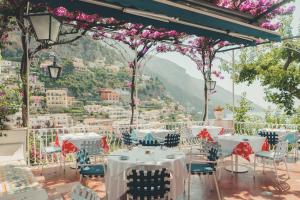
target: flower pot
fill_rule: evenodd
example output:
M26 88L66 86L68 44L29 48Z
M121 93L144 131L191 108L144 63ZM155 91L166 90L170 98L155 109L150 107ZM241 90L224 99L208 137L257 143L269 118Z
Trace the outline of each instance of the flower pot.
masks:
M221 111L214 111L214 113L216 120L222 120L224 116L224 111L223 110Z
M3 122L3 130L12 130L16 128L13 123L9 122Z

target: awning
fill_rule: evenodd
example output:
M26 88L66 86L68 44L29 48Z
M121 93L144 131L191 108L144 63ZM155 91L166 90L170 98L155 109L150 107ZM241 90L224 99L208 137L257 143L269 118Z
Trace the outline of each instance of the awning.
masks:
M256 39L260 38L272 41L280 41L280 35L275 32L261 28L257 26L236 19L236 16L232 17L225 17L229 15L223 13L219 15L214 11L207 8L203 9L196 8L171 1L163 0L82 0L73 0L71 3L70 0L30 0L34 3L46 3L50 6L53 7L63 6L70 10L79 10L88 14L98 14L104 17L113 17L119 20L123 20L134 23L141 23L145 25L152 25L156 27L165 28L170 30L174 29L180 32L186 32L187 34L210 37L214 39L222 39L236 44L253 45L255 44Z

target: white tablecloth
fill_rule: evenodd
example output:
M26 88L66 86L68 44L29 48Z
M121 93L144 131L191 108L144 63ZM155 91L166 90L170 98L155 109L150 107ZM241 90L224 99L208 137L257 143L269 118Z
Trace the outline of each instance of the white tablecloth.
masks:
M23 165L18 165L9 164L5 165L0 165L0 199L3 200L29 200L47 200L48 196L45 190L41 188L41 187L33 175L31 171L28 167Z
M68 134L58 135L59 145L62 146L63 141L67 141L73 144L79 149L80 149L81 145L84 141L93 141L97 140L101 141L101 138L102 136L96 133L91 132L89 133L84 133Z
M139 129L137 130L136 131L137 139L139 140L143 140L146 135L146 134L151 133L154 138L159 141L159 142L164 141L165 137L169 134L174 133L174 131L165 129Z
M217 138L217 137L222 129L222 127L214 126L192 126L191 129L192 134L195 138L199 133L199 132L205 129L208 131L212 138L215 138L213 139Z
M106 174L106 178L105 183L108 194L109 200L118 200L126 191L126 181L125 174L127 169L134 166L139 165L149 164L153 165L154 164L161 165L169 169L173 172L173 178L171 181L171 195L173 199L180 195L184 192L184 180L187 176L187 171L185 161L185 154L175 149L167 149L163 150L158 147L137 147L127 153L121 150L113 152L108 158L108 166ZM120 156L117 155L124 155L129 156L129 160L120 160ZM172 154L176 155L174 159L166 159L167 155L171 155ZM145 150L150 150L152 154L145 154Z
M254 153L256 153L262 150L262 147L266 139L265 137L257 136L239 135L222 135L218 136L218 142L221 146L222 151L227 152L232 152L235 148L240 142L245 142L245 138L247 141L250 145Z

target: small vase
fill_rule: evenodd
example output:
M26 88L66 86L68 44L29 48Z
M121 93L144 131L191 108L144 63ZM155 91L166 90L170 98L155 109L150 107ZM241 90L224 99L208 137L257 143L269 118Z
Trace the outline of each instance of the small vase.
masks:
M214 111L214 113L216 120L222 120L224 116L224 111Z

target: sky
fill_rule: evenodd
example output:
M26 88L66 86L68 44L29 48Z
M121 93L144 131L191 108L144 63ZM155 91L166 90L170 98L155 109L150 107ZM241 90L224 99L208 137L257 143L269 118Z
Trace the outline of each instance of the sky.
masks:
M257 104L264 108L270 107L274 108L276 107L274 104L266 102L264 98L264 89L257 80L250 87L245 84L241 84L235 85L235 94L240 95L244 92L247 92L247 98ZM201 77L200 71L198 72L195 64L188 58L178 53L169 53L165 54L157 54L158 57L164 58L176 63L180 66L187 70L187 73L191 76L197 78ZM294 13L294 18L292 24L293 30L293 34L297 36L300 22L300 0L296 0L293 4L297 7ZM229 74L222 74L226 77L222 80L217 80L217 85L229 91L232 91L232 82ZM231 59L232 52L228 52L217 55L226 61L231 62L232 58ZM221 63L216 59L213 66L217 66ZM296 101L296 106L300 106L300 101Z

